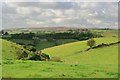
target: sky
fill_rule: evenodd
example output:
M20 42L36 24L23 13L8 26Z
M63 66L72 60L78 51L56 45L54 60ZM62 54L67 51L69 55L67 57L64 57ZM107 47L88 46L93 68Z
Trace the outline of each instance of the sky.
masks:
M60 0L47 2L49 1L44 1L36 0L36 2L31 0L29 2L24 0L24 3L22 0L19 2L18 2L14 0L11 1L7 0L3 2L0 5L2 5L2 16L1 15L0 17L2 17L2 26L3 29L10 28L18 28L43 27L71 27L90 28L117 28L118 26L118 3L116 2L84 2L65 0L67 1L60 2Z

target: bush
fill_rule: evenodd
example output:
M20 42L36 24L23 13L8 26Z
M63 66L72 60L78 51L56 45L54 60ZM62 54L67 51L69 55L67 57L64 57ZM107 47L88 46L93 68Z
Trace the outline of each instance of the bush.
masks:
M31 51L35 52L36 50L36 48L32 46L30 46L29 49L29 51Z
M88 43L86 44L92 48L95 44L95 40L94 39L90 39L86 42Z
M49 55L45 54L46 53L41 53L41 51L37 52L36 52L29 55L28 59L31 60L37 60L44 61L48 61L50 59Z
M22 51L22 52L18 57L18 59L22 59L28 57L28 52L24 51Z
M36 48L32 46L26 46L24 45L23 47L28 50L34 52L36 52Z
M17 44L24 45L26 44L20 43Z

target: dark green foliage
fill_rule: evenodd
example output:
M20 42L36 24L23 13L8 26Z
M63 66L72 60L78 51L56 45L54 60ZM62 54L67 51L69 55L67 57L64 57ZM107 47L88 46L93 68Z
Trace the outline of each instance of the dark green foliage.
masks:
M41 60L40 56L34 53L30 55L32 56L29 57L29 60Z
M22 43L18 43L16 44L25 45Z
M21 54L20 52L20 56L19 54L18 59L22 59L27 58L29 53L23 50Z
M36 51L35 47L31 46L29 47L29 51L31 51L35 52Z
M4 35L8 35L9 33L6 31L2 30L1 29L0 34Z
M3 34L4 34L4 30L1 30L0 33Z
M35 35L36 34L29 32L31 33L21 33L11 34L12 37L10 38L15 39L32 39Z
M95 44L95 40L93 39L91 39L87 41L87 45L91 47L92 48Z
M39 52L40 51L33 53L29 55L28 59L31 60L37 60L44 61L48 61L50 59L49 55L45 54L46 53L41 53L41 51Z
M4 35L8 35L10 33L6 32L5 31Z
M105 47L118 44L120 43L119 41L117 42L116 42L108 44L103 43L93 47L87 49L84 51L89 51L89 50L98 48Z
M21 33L17 34L19 33L15 34L12 34L12 39L34 39L36 45L40 38L41 39L47 39L47 41L54 41L54 39L74 39L81 40L85 40L96 37L103 37L99 34L93 33L88 30L81 30L77 29L79 30L72 30L64 32L54 33L56 32L46 33L48 34L44 33L39 34L37 33L30 33L32 32L28 33Z
M23 47L28 50L34 52L36 51L36 48L32 46L26 46L24 45Z

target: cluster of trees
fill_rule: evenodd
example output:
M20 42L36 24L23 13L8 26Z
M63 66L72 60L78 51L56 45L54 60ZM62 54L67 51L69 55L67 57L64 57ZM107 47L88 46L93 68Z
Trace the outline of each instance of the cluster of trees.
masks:
M101 34L93 33L89 31L81 31L83 32L75 31L71 31L73 32L68 32L58 33L48 34L44 35L44 38L48 38L57 39L73 39L82 40L86 40L92 38L98 37L102 37L102 35ZM39 37L40 37L40 36L39 35Z
M46 54L41 52L42 51L36 51L36 52L29 55L28 58L30 60L37 60L44 61L48 61L50 59L49 55Z
M21 33L11 34L11 38L16 39L32 39L35 35L36 34L31 32L29 33Z
M50 59L49 55L46 54L41 52L42 51L36 51L36 49L32 46L23 46L25 49L26 50L22 49L22 51L23 52L19 53L18 57L19 61L20 59L25 60L35 60L44 61L48 61Z
M44 34L30 33L32 32L28 33L24 33L14 34L10 35L13 36L10 38L17 39L33 39L33 37L36 37L40 39L47 39L49 41L56 39L73 39L82 40L86 40L92 38L98 37L102 37L101 34L91 33L93 32L87 31L71 31L69 32L56 33L54 32L55 33Z
M0 34L4 35L8 35L9 33L6 31L2 30L1 29Z
M23 45L24 48L29 51L36 52L36 48L32 46L29 46Z

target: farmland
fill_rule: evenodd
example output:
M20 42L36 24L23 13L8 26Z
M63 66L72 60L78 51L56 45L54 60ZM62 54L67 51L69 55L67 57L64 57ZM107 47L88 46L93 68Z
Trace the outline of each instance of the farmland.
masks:
M30 53L30 51L26 49L24 49L23 45L17 44L17 42L20 43L22 43L26 45L29 44L34 44L34 40L22 39L16 39L6 40L1 39L3 47L2 50L2 54L3 64L2 66L3 72L2 76L5 78L28 78L26 77L33 78L117 78L118 76L118 44L116 44L108 46L92 49L91 49L88 51L85 50L89 48L86 44L88 40L84 40L66 39L59 39L58 41L59 45L55 45L54 43L48 41L44 41L38 42L38 44L34 46L37 50L37 51L41 50L42 52L47 54L51 57L56 57L63 61L62 62L48 61L44 61L24 60L17 60L17 54L18 56L20 52L21 54L23 50L29 53ZM106 44L108 44L118 42L118 31L116 30L92 30L92 32L94 32L101 33L103 37L95 38L94 39L96 42L96 46L103 43Z

